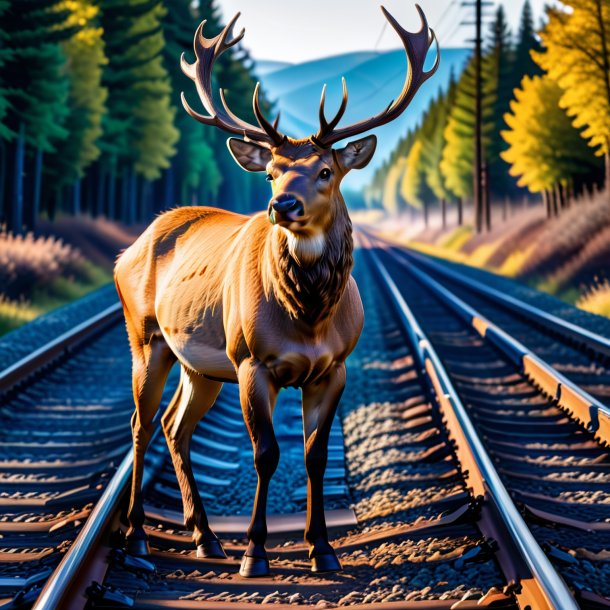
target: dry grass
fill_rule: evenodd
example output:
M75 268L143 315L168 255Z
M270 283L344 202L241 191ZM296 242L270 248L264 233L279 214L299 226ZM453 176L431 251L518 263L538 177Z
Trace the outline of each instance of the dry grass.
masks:
M80 252L85 259L110 271L112 270L117 254L131 244L139 234L143 232L146 226L140 225L127 227L119 223L102 218L92 218L85 216L65 216L57 218L54 222L41 222L37 229L39 233L53 236L60 239Z
M52 236L35 237L31 234L24 236L17 236L4 232L0 232L0 334L7 332L31 320L41 314L73 300L110 281L111 277L110 273L95 265L83 257L79 250Z
M610 283L607 281L604 282L593 287L582 296L578 300L576 304L580 308L591 313L610 317Z
M576 261L580 258L580 264L574 265L573 270L575 274L583 262L581 254L584 248L596 241L596 237L610 226L610 202L606 195L600 194L594 203L581 203L564 212L560 217L545 223L544 230L538 234L536 241L536 247L525 261L520 271L520 275L527 276L547 277L559 273L563 276L557 280L559 284L566 284L575 282L576 275L569 273L569 266L572 261Z
M388 218L378 225L380 232L393 239L428 254L492 271L510 277L518 278L527 283L585 309L608 315L606 302L610 300L610 289L605 281L610 275L610 215L610 195L601 192L574 203L557 218L547 220L542 204L518 209L503 223L495 212L493 231L476 235L468 225L460 227L453 226L444 232L433 228L425 229L405 216ZM440 219L434 217L433 221L438 228ZM468 210L466 218L470 218L472 211ZM594 289L585 288L596 284Z
M79 252L53 237L40 237L36 238L31 234L23 236L2 232L0 236L0 291L4 297L12 300L29 297L35 288L52 282L62 276L75 276L80 272L84 262Z

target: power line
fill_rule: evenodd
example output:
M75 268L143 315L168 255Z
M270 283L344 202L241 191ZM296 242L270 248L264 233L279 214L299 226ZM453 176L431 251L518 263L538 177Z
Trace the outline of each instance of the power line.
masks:
M385 19L380 32L380 33L374 46L374 50L377 51L379 45L386 30L388 23L387 19L386 21Z
M442 25L451 11L451 9L457 5L458 0L452 0L447 8L447 9L443 14L437 24L436 24L434 29L439 32Z

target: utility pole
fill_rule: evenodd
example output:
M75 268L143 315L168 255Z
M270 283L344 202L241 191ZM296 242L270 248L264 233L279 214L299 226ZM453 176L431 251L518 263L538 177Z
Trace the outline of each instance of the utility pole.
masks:
M482 33L483 6L493 6L493 3L483 0L463 1L462 6L475 7L475 22L464 22L463 25L475 25L475 37L473 41L475 46L475 156L473 194L475 213L475 223L477 234L482 231L484 222L489 229L490 223L489 199L486 195L487 186L484 165L482 139Z
M483 181L483 161L482 138L482 44L482 0L476 0L475 17L475 111L475 161L474 184L474 196L476 215L476 230L478 234L482 231L483 221L484 186Z

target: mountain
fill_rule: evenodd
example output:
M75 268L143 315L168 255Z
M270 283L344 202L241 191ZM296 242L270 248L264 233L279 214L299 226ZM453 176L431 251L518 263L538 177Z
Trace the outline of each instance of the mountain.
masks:
M348 124L378 113L400 94L408 66L403 48L381 52L369 51L355 52L313 60L298 64L286 64L282 62L256 61L255 70L267 95L281 112L280 128L292 137L303 137L317 132L319 100L322 86L327 83L326 110L327 117L332 117L341 100L341 75L346 78L349 95L347 110L341 124ZM388 157L400 138L412 127L416 125L431 100L439 90L446 88L452 71L457 76L462 71L470 50L446 48L441 50L441 62L438 72L422 87L405 113L394 122L374 130L378 137L378 150L371 164L364 170L352 173L346 180L350 188L357 188L369 182L375 169ZM431 51L427 59L426 68L433 64L435 54Z

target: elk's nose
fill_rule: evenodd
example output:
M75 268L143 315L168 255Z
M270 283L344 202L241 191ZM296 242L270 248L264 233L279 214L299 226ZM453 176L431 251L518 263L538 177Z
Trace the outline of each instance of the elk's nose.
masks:
M288 198L276 199L271 202L271 206L274 211L280 214L286 214L303 215L303 206L302 202L293 197Z
M270 202L270 209L269 218L272 224L282 221L287 221L292 222L297 217L304 215L304 207L301 201L291 196L280 196L279 198L275 199Z

